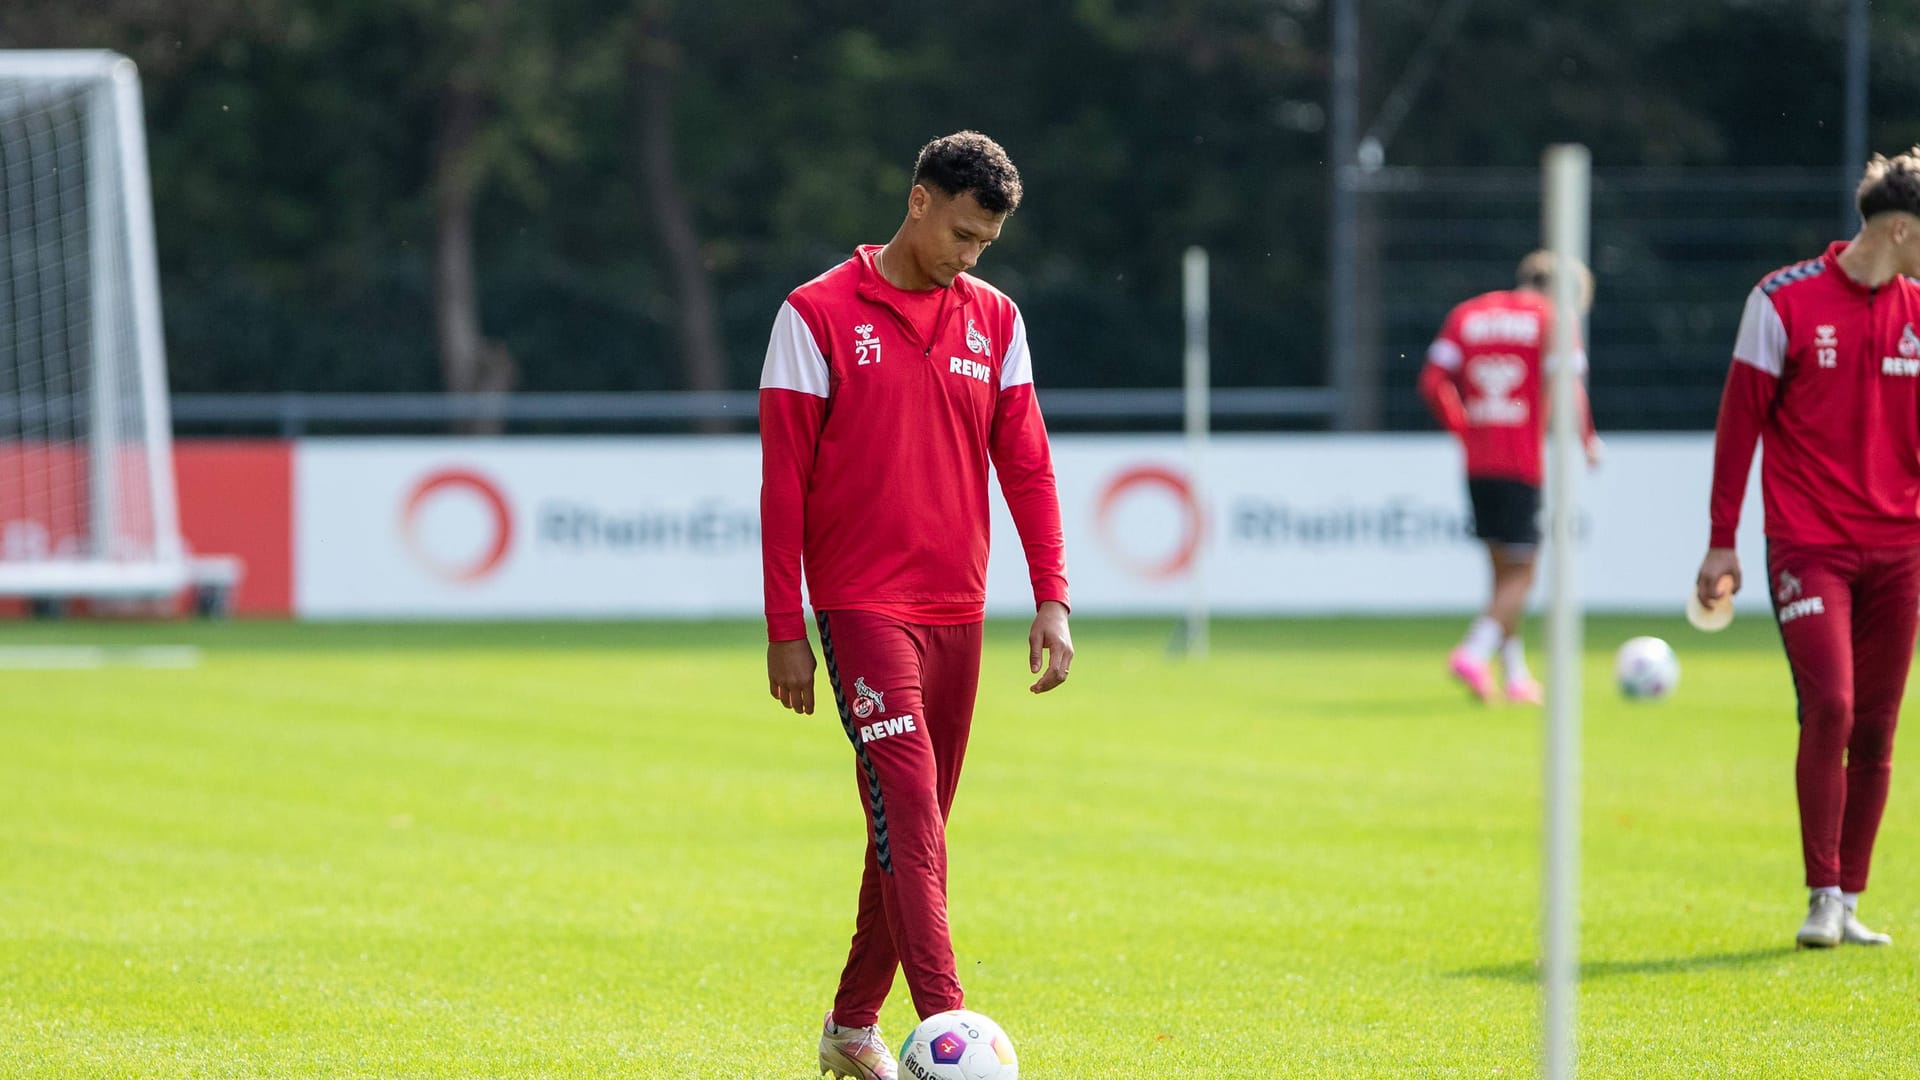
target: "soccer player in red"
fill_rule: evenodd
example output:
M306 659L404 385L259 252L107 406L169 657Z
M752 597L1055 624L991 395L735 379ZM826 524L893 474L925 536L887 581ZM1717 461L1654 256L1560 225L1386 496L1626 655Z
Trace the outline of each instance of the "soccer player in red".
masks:
M996 472L1024 548L1037 609L1028 637L1035 694L1065 682L1072 661L1062 527L1047 435L1035 397L1025 324L1014 302L969 273L1022 198L1019 175L999 144L973 131L928 142L917 158L904 221L887 245L859 247L850 259L791 292L775 321L759 390L763 473L761 508L770 694L802 715L813 712L815 660L806 636L801 591L803 569L835 705L852 748L869 841L851 949L820 1042L820 1070L863 1080L895 1080L898 1065L877 1031L877 1017L898 968L903 970L920 1018L963 1006L947 919L945 829L966 748L979 676L989 532L988 471Z
M1799 730L1796 779L1809 910L1796 938L1802 947L1890 943L1891 938L1864 927L1856 914L1888 792L1894 731L1915 642L1920 596L1920 283L1920 147L1894 158L1874 157L1856 193L1863 225L1852 241L1833 243L1822 256L1768 274L1747 297L1718 416L1710 509L1710 540L1695 583L1700 601L1710 607L1741 587L1735 534L1756 441L1765 440L1761 467L1769 588L1798 697Z
M1508 701L1540 705L1544 694L1528 668L1519 627L1534 577L1538 545L1546 407L1543 360L1552 336L1554 255L1536 250L1519 263L1517 288L1481 294L1453 308L1431 346L1417 386L1437 421L1462 442L1476 535L1485 543L1491 569L1490 601L1449 657L1450 672L1483 701L1497 696L1490 662L1500 652ZM1597 464L1600 448L1582 389L1580 399L1588 463ZM1592 278L1585 266L1578 266L1583 311L1592 304ZM1582 352L1574 360L1583 376L1586 358Z

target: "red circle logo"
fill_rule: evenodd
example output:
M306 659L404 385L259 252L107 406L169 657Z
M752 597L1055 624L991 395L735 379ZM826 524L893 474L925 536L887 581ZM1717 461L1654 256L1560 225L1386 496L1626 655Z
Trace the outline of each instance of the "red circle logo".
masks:
M513 537L512 515L503 493L490 479L469 469L451 468L429 473L416 484L406 499L401 515L401 531L408 549L415 559L437 576L456 583L471 583L490 575L500 566L511 546ZM491 521L491 541L480 554L470 559L454 561L430 549L422 540L420 518L427 505L440 496L455 492L465 492L479 500Z
M1165 466L1137 466L1121 472L1110 481L1101 493L1096 510L1096 521L1100 534L1117 561L1140 576L1158 580L1177 577L1191 568L1205 535L1205 518L1188 479L1181 473ZM1161 558L1141 558L1116 542L1112 517L1118 505L1126 498L1140 489L1160 489L1174 498L1182 519L1181 535L1170 551Z

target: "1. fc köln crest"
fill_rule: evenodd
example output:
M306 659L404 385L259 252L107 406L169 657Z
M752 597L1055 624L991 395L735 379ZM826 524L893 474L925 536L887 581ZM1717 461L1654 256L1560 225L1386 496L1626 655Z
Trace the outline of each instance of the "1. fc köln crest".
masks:
M866 719L878 711L884 711L883 692L871 689L864 683L864 677L857 677L854 684L856 696L851 708L857 718Z

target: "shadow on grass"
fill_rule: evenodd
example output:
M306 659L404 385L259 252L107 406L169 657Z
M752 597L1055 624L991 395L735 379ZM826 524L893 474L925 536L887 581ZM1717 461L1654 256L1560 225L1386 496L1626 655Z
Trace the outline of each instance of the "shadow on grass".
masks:
M1754 950L1628 961L1592 961L1581 964L1581 980L1621 975L1675 974L1738 968L1780 960L1794 954L1797 950L1790 946ZM1539 979L1538 964L1532 960L1517 963L1462 969L1446 973L1448 977L1493 979L1514 982L1534 983Z

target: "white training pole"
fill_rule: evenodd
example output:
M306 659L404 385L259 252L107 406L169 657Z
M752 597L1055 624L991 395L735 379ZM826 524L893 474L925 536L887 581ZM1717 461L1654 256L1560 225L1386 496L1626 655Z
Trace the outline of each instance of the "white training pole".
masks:
M1208 651L1208 609L1206 593L1205 560L1208 539L1204 534L1204 523L1207 519L1202 488L1210 425L1210 357L1208 339L1209 301L1209 259L1206 249L1194 245L1186 250L1183 261L1183 291L1185 322L1185 426L1190 491L1201 522L1202 535L1195 537L1194 552L1188 571L1188 603L1185 651L1190 656L1204 658Z
M1548 1080L1570 1080L1577 1072L1575 1031L1578 978L1578 894L1580 787L1581 608L1576 588L1574 523L1582 458L1575 363L1581 344L1581 277L1575 267L1587 263L1591 157L1586 146L1565 144L1550 146L1545 155L1543 223L1547 247L1554 253L1553 300L1555 315L1549 349L1550 409L1548 504L1549 673L1546 720L1543 921L1543 1076Z

